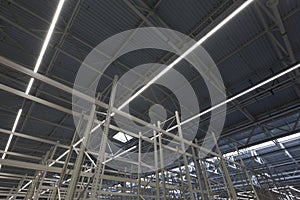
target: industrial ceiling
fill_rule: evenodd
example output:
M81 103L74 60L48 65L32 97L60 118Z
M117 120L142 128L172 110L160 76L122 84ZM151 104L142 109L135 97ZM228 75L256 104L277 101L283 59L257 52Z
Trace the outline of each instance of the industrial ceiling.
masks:
M144 27L161 27L181 32L197 41L203 37L227 16L246 1L240 0L181 1L163 0L118 0L114 1L68 0L64 4L37 73L72 88L78 71L87 55L100 43L112 36L127 30ZM282 0L276 1L256 0L219 30L203 42L202 46L209 54L214 61L223 79L228 99L297 64L300 59L300 42L299 38L300 26L300 0ZM300 181L300 150L299 145L300 93L299 70L296 69L228 103L224 128L218 141L221 150L224 154L272 141L268 145L257 147L256 156L262 160L253 164L253 155L245 155L245 162L250 166L268 165L277 172L286 174L285 183L299 189ZM35 79L28 95L25 94L31 76L6 65L1 61L0 74L0 102L0 154L4 160L14 160L31 163L40 163L50 148L59 143L53 160L59 158L71 143L75 130L73 115L48 104L52 103L68 110L72 110L72 95L41 80ZM54 15L59 1L39 0L0 0L0 47L1 57L30 70L34 70L49 27ZM162 50L145 49L132 52L120 57L111 64L97 87L101 95L100 100L108 104L113 79L116 74L120 77L135 66L147 63L159 63L167 65L176 59L176 55ZM153 85L130 104L130 114L151 123L148 110L151 105L162 104L169 118L179 106L171 91L157 85ZM179 72L186 78L194 90L201 110L209 109L212 105L201 75L193 70L189 63L182 61L173 68ZM0 188L12 188L18 186L18 177L33 176L36 170L2 164L0 172ZM209 113L201 118L196 135L197 140L201 143L209 124ZM110 140L125 150L136 144L134 140L124 142L114 139L115 132L111 131L109 136ZM12 131L20 108L22 112L14 131ZM49 103L38 102L35 97ZM8 175L17 177L8 179ZM91 162L86 158L85 163ZM76 158L74 153L72 160Z

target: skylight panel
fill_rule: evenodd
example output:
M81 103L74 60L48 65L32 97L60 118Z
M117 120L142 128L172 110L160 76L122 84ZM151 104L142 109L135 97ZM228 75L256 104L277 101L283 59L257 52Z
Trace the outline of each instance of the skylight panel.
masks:
M113 138L123 143L125 143L132 139L133 137L129 135L125 134L121 132L119 132L113 136Z

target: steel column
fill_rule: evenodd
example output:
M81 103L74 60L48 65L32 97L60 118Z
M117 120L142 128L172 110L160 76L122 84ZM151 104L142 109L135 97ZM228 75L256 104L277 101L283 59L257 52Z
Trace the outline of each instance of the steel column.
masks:
M91 110L90 114L84 133L83 141L81 144L80 148L79 153L76 160L73 172L72 171L72 176L69 187L67 193L66 199L73 199L76 191L76 188L79 176L80 176L81 169L84 157L84 154L86 146L89 140L90 131L91 131L93 125L95 113L96 106L93 104Z

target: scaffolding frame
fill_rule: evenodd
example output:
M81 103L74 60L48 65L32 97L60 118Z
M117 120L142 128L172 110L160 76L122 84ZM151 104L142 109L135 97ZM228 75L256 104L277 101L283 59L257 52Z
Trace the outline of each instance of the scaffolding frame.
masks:
M18 71L34 77L46 83L70 93L74 92L79 97L96 103L92 106L89 116L78 113L74 113L80 118L87 121L84 140L88 140L88 136L94 123L102 123L95 118L96 107L99 106L107 110L107 117L104 124L104 137L106 137L109 129L120 131L130 135L138 140L138 160L130 163L132 167L137 166L139 173L129 173L106 168L105 161L115 159L122 162L128 162L120 157L112 157L104 153L106 143L104 138L99 153L92 153L86 150L83 141L78 149L76 146L77 142L77 129L74 134L71 146L64 145L44 139L2 129L1 132L54 145L39 164L7 159L0 160L0 164L10 166L36 170L34 176L22 177L17 188L0 188L2 194L6 194L8 199L15 199L20 196L29 199L37 199L41 198L54 199L100 199L104 198L117 199L244 199L270 199L290 197L295 197L294 193L285 186L279 184L281 178L273 172L267 175L260 169L250 169L245 166L241 157L237 160L232 160L223 156L218 146L216 138L212 135L216 145L214 152L202 147L197 140L191 141L184 139L178 111L174 113L176 119L179 136L161 129L159 121L156 125L150 124L113 107L115 89L112 90L109 104L96 100L42 75L36 74L22 66L0 57L1 63ZM143 164L141 157L143 141L153 144L154 154L159 149L168 149L180 154L176 167L165 166L163 160L163 151L154 157L155 170L151 173L141 173L140 169ZM119 128L110 124L110 117L112 112L131 119L148 127L153 131L154 141L140 133L133 133ZM4 85L0 85L0 88L6 91L29 99L64 112L71 114L72 111L52 103L24 93ZM59 158L66 156L65 162L52 158L58 148L68 149L66 154ZM163 144L164 136L170 137L178 143L180 148L172 148ZM60 174L59 180L47 177L47 173L55 173ZM75 163L69 161L73 152L77 154ZM83 164L84 156L90 160L90 165ZM92 162L91 155L98 157L97 163ZM209 155L205 158L200 157L202 151ZM191 152L185 151L185 145L190 146ZM115 88L117 77L111 87ZM264 166L264 170L270 170L269 166ZM7 177L14 178L11 174L6 174ZM253 182L253 176L259 184ZM173 169L178 167L178 172Z

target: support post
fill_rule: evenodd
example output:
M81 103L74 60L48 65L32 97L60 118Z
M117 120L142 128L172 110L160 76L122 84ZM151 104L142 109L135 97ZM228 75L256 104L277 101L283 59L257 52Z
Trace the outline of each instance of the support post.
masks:
M42 174L41 179L40 177L39 185L38 185L36 194L34 196L34 200L38 200L40 196L41 191L40 193L40 191L42 187L43 183L47 173L47 171L44 171ZM52 161L58 146L59 142L58 140L56 144L52 150L51 154L48 160L49 161L44 163L48 165L50 164L48 163Z
M157 135L156 131L153 131L154 143L154 153L153 151L154 155L155 170L156 180L156 199L159 199L160 195L160 189L159 182L160 178L159 180L158 166L158 162L157 147L157 140L156 133Z
M105 152L107 141L107 140L109 129L110 122L112 113L112 109L114 105L114 103L116 91L118 77L116 76L115 76L113 81L111 95L110 94L109 106L107 112L106 121L105 119L104 125L104 129L98 154L98 157L96 166L95 175L94 177L91 191L92 199L97 199L98 194L102 193L101 192L99 187L102 171L103 164L105 157Z
M44 171L39 170L38 172L37 170L32 181L31 185L29 187L27 192L25 196L25 199L30 199L34 198L34 196L36 193L36 189L43 174L43 173L47 173ZM47 151L47 152L45 156L41 162L44 165L46 165L46 161L48 158L51 150Z
M87 144L92 127L94 120L96 106L93 103L91 110L90 115L88 119L84 134L84 137L82 143L81 142L79 153L76 160L72 174L71 180L69 186L66 197L66 199L73 199L76 191L76 187L81 170L82 164L84 159L85 145Z
M9 197L8 195L8 199L11 200L15 200L17 197L18 193L22 186L24 182L25 178L24 176L22 179L21 177L21 181L20 179L17 189L16 187L16 190L12 196L13 197Z
M178 158L178 166L180 175L181 185L181 199L185 199L184 200L186 199L185 194L184 182L183 175L182 171L181 166L180 158Z
M203 182L204 182L203 186L206 186L203 188L205 188L207 193L208 199L214 199L214 195L212 191L209 177L204 161L201 157L200 155L201 155L199 151L200 151L199 149L195 148L195 152L199 159L199 167L201 170L203 174L202 173L203 177ZM195 143L198 144L197 138L196 140L195 138Z
M244 170L246 178L247 178L248 182L250 185L253 191L255 197L254 198L258 200L260 200L260 199L254 186L248 172L243 160L238 149L236 148L237 153L238 151L238 155L240 160L241 168Z
M182 156L183 156L184 163L186 171L186 175L188 184L188 189L190 193L190 198L191 200L195 200L194 194L193 193L193 189L192 187L190 174L188 165L188 161L187 159L185 145L183 141L183 135L181 126L180 121L179 114L176 110L175 112L176 120L177 123L179 136L182 140L180 141L181 145L181 149L183 154Z
M72 152L73 154L74 147L73 145L75 144L77 137L78 139L77 135L80 130L82 123L84 115L82 114L80 118L79 122L75 130L70 146L69 151L65 160L60 177L60 178L57 183L56 188L55 186L52 194L52 198L55 199L56 199L57 194L58 190L61 186L61 185L65 178L66 172L69 162L71 158Z
M165 179L164 164L163 150L162 139L162 135L159 131L158 135L159 133L159 142L160 152L160 156L161 172L162 177L163 193L163 199L166 200L166 188ZM158 128L160 128L160 122L158 122Z
M232 200L237 200L237 196L230 177L227 167L222 154L217 143L217 140L214 133L212 133L213 138L216 145L216 151L217 149L219 156L220 154L220 165L221 163L222 170L224 173L224 179L226 186L227 184L229 194L229 198L234 199Z
M139 132L139 136L138 151L138 200L139 200L143 199L141 197L141 162L142 156L141 158L142 148L142 143L141 132Z
M200 171L198 158L197 158L194 147L191 147L192 151L192 152L194 163L195 168L198 182L200 191L201 191L201 195L202 199L205 199L205 195L204 194L205 192L202 185L201 176Z

